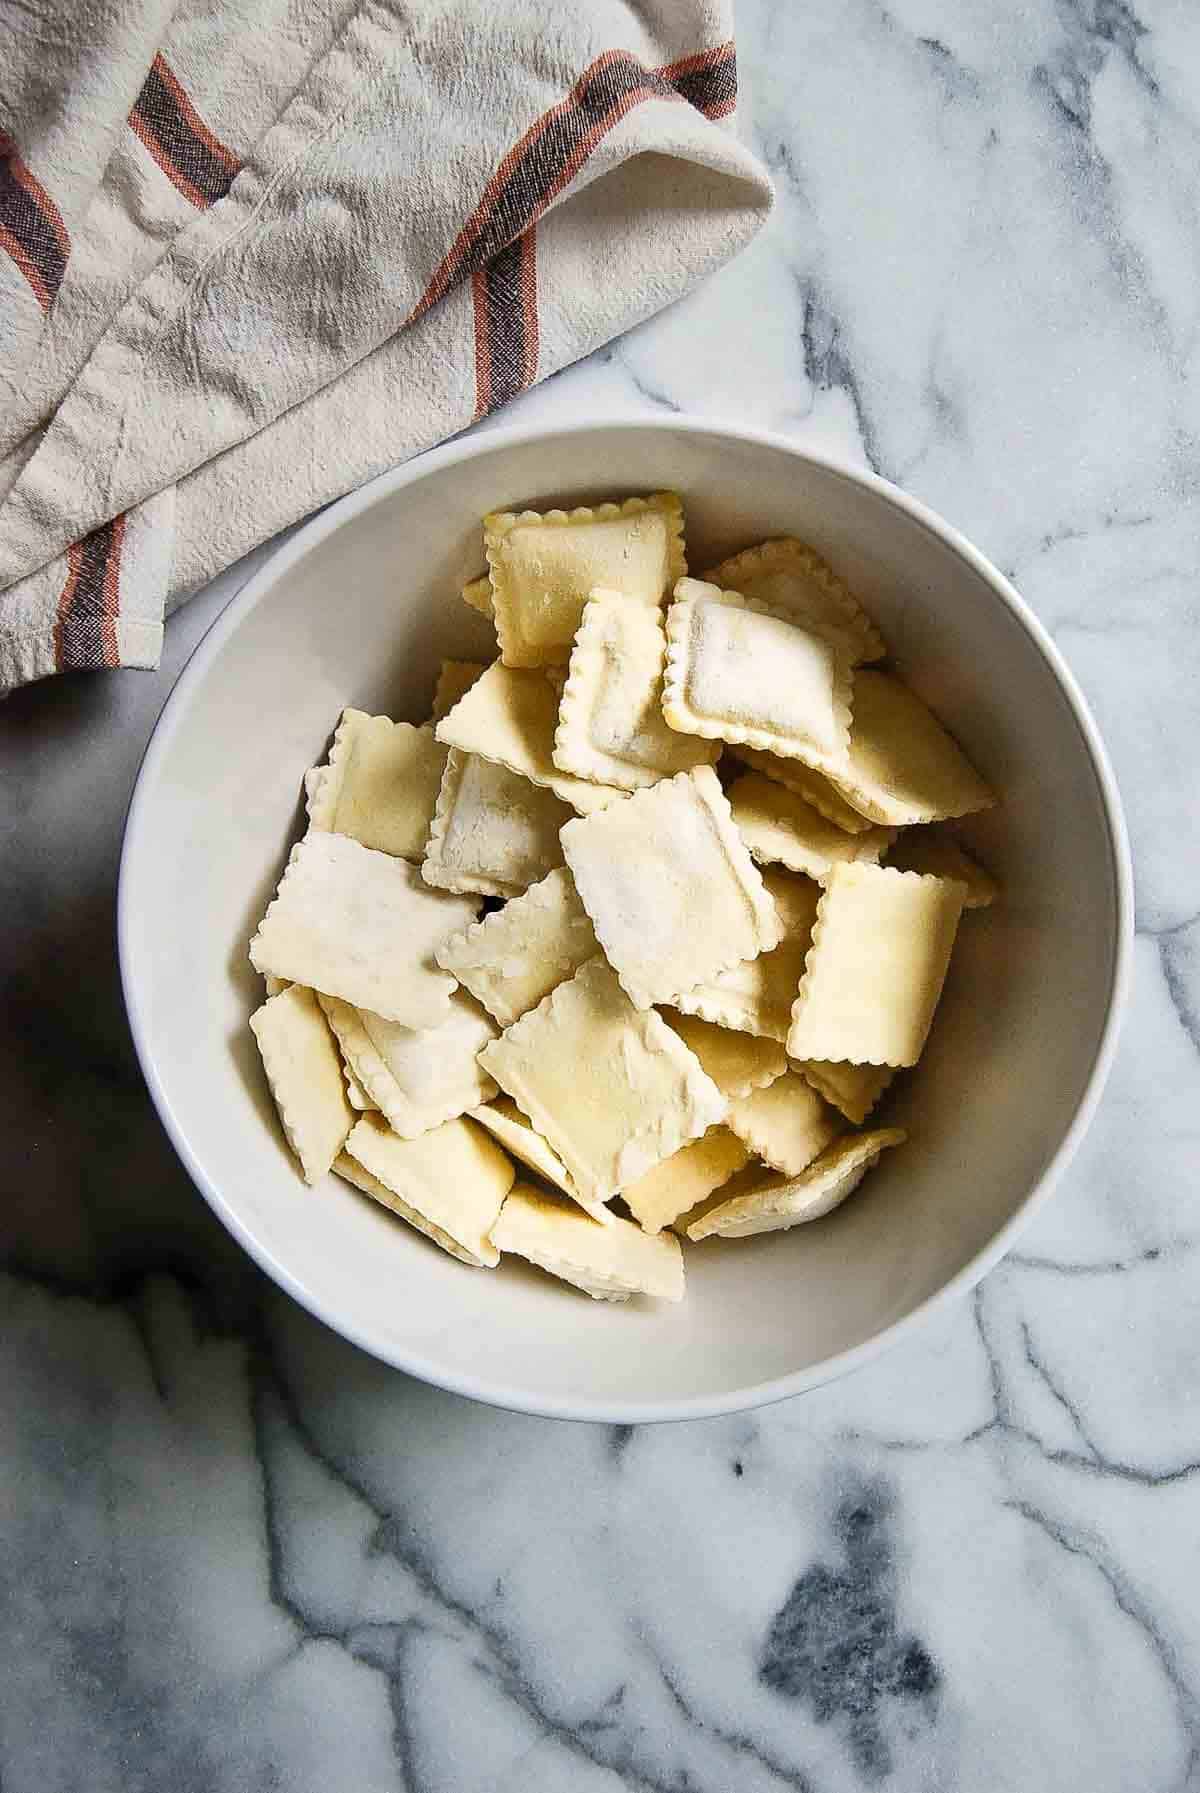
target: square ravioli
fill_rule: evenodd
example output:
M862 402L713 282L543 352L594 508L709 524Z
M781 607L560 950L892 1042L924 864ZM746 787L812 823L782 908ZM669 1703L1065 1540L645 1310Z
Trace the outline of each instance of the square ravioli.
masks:
M313 991L294 983L267 1000L249 1019L284 1133L307 1182L315 1183L331 1169L356 1119L347 1097L338 1050Z
M413 1138L491 1099L497 1087L477 1063L477 1054L498 1032L491 1020L472 999L457 990L451 996L449 1017L434 1027L408 1029L328 996L321 1002L346 1061L370 1101L364 1106L379 1109L399 1137Z
M751 960L743 961L676 996L674 1007L719 1026L776 1041L786 1041L791 1021L792 1005L803 971L821 888L811 879L771 868L763 870L764 885L775 904L784 935L779 945Z
M474 892L506 898L516 896L563 862L559 831L575 812L554 793L497 763L450 749L421 870L427 884L457 892Z
M555 766L553 752L560 700L560 683L542 671L515 669L496 663L488 668L436 728L438 742L498 763L550 790L583 814L622 798L623 792L571 775Z
M746 1177L731 1198L713 1205L687 1227L687 1235L694 1242L712 1234L733 1238L780 1230L817 1219L833 1210L854 1191L885 1149L903 1142L907 1135L902 1129L881 1129L874 1132L850 1135L835 1142L796 1177L767 1174L755 1182Z
M995 805L995 797L950 735L923 702L896 678L874 670L861 670L856 674L853 693L853 716L846 765L828 768L831 779L847 801L869 819L886 824L907 825L963 816Z
M826 775L794 759L786 759L776 754L739 744L732 751L734 757L747 767L780 784L800 797L828 821L848 833L860 833L872 827L870 819L853 809Z
M853 663L883 658L887 651L882 637L850 589L815 551L794 537L775 538L730 557L703 575L704 581L787 612L804 625L835 633L844 641Z
M792 1175L798 1174L844 1130L842 1116L827 1104L799 1071L790 1071L766 1087L731 1101L726 1124L765 1164Z
M423 855L447 755L428 724L420 727L347 708L342 714L326 766L319 768L308 810L311 828L351 836L363 845L418 862Z
M484 518L485 545L490 569L493 611L504 664L519 668L567 663L586 600L596 586L620 593L626 600L657 608L685 570L682 503L673 493L659 493L647 498L631 498L622 503L563 510L492 513Z
M598 951L592 924L579 899L570 872L563 865L494 913L486 916L438 948L438 963L462 983L504 1027L532 1008Z
M667 615L668 650L662 710L670 726L680 731L767 750L831 773L845 768L850 727L851 671L842 645L758 603L693 580L681 580Z
M835 862L863 860L876 863L894 842L897 830L872 824L859 833L848 833L832 823L793 791L756 772L748 772L735 779L726 790L735 823L753 858L760 864L779 863L820 882Z
M777 945L783 930L761 876L739 836L716 774L707 766L639 791L603 812L568 823L561 831L562 849L601 946L631 1000L640 1008L671 1001L698 981Z
M720 743L679 734L666 723L661 705L667 639L658 609L632 604L619 594L596 589L585 606L582 621L573 646L553 746L554 763L564 771L608 785L636 790L699 764L714 764L720 753Z
M692 1141L622 1191L622 1198L644 1231L651 1234L660 1232L714 1193L748 1162L750 1154L741 1140L724 1125L712 1128L699 1139Z
M433 963L433 949L475 917L475 902L431 890L410 863L366 847L347 836L314 832L306 836L293 850L276 893L250 945L250 960L257 970L307 986L409 1026L430 1026L447 1017L454 980Z
M682 1041L655 1012L635 1009L610 968L598 954L480 1054L482 1064L554 1148L579 1192L591 1200L604 1202L684 1144L724 1118L727 1102Z
M586 1196L576 1186L555 1150L510 1098L501 1096L471 1112L473 1116L509 1153L565 1194L593 1219L607 1225L615 1216L605 1203Z
M920 1056L940 996L962 909L965 887L961 884L859 863L832 867L819 903L806 968L795 1000L787 1048L793 1060L846 1060L858 1064L912 1066Z
M516 1184L506 1200L491 1237L500 1252L518 1254L549 1273L577 1287L597 1300L621 1301L636 1293L673 1301L683 1300L684 1288L682 1257L677 1240L671 1234L652 1237L630 1222L614 1217L610 1226L599 1227L578 1210L525 1184Z
M466 1118L455 1118L415 1139L403 1140L392 1131L380 1115L370 1114L361 1117L346 1143L346 1155L381 1184L394 1198L385 1204L440 1244L445 1234L458 1249L456 1254L481 1267L494 1267L500 1256L489 1236L516 1175L511 1162L484 1130Z

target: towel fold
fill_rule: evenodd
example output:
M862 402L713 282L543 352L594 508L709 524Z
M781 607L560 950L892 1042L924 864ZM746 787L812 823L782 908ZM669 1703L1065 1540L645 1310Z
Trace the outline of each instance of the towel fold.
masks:
M680 296L747 242L770 208L770 183L732 131L737 79L729 10L720 0L507 0L196 0L173 8L169 0L52 0L0 24L0 689L67 668L156 665L165 611L241 554L330 499L446 437Z

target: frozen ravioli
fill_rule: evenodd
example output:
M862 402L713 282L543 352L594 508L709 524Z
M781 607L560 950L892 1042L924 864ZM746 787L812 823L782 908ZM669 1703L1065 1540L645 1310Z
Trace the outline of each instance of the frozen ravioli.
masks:
M671 1234L650 1235L628 1221L615 1218L609 1226L599 1226L576 1208L523 1184L516 1184L506 1200L492 1232L492 1242L502 1253L514 1253L599 1300L624 1301L636 1293L674 1302L682 1300L685 1291L682 1258L677 1239Z
M564 510L490 513L484 520L484 536L491 577L493 613L504 665L518 667L561 665L567 663L586 601L596 587L615 592L630 602L658 608L673 584L685 573L682 505L673 493L659 493L648 498L634 497L618 503Z
M504 906L446 941L438 951L438 964L459 979L503 1026L511 1024L577 971L598 949L591 922L578 896L570 872L561 866Z
M482 1052L481 1063L556 1150L578 1190L592 1200L604 1201L725 1116L726 1100L676 1033L653 1010L638 1011L626 996L611 968L597 955Z
M257 970L332 995L408 1026L428 1026L446 1018L454 980L434 963L433 952L450 933L460 931L477 913L474 901L430 889L415 866L335 833L312 832L294 848L277 891L251 943L250 960Z
M798 623L790 615L695 580L682 580L667 615L668 648L663 703L667 723L679 731L739 743L801 761L822 771L838 771L846 765L850 725L851 667L839 639Z
M312 1183L327 1174L354 1124L355 1115L347 1097L338 1050L314 993L294 983L272 997L250 1018L271 1092L287 1139L300 1164L305 1180Z
M373 1179L370 1186L351 1175L351 1180L439 1244L451 1241L458 1255L480 1267L494 1267L499 1257L490 1234L515 1175L511 1162L482 1127L465 1118L457 1118L417 1138L404 1141L392 1131L381 1115L364 1115L347 1138L345 1156ZM387 1194L378 1194L375 1183Z
M611 786L638 789L700 764L714 764L721 752L720 743L682 734L670 727L661 708L667 640L659 610L630 603L617 593L596 589L585 606L562 695L553 751L554 763L567 772Z
M796 1177L768 1173L759 1180L743 1179L736 1194L711 1206L687 1227L687 1236L695 1242L714 1234L729 1238L783 1230L820 1218L830 1212L854 1192L884 1150L905 1140L904 1130L894 1128L848 1136L835 1142Z
M561 833L562 849L601 946L631 1000L640 1008L671 1000L698 980L778 945L782 930L773 902L734 825L727 800L711 767L700 767L637 793L606 811L566 824Z
M499 764L452 748L448 754L422 868L422 876L428 885L458 893L472 892L505 898L514 897L562 863L560 829L575 812L552 791Z
M860 1064L912 1066L920 1057L941 992L963 905L964 885L860 863L833 867L821 896L804 974L793 1007L787 1050L794 1060L846 1060Z
M446 749L437 742L431 725L416 726L348 708L342 714L326 766L318 768L309 807L310 827L351 836L366 846L419 862L423 856L445 764Z

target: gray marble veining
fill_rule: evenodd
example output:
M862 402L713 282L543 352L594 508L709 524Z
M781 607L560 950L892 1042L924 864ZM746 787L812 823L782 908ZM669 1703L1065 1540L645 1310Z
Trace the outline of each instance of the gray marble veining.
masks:
M745 1417L657 1429L575 1427L493 1412L407 1381L335 1338L260 1278L195 1195L153 1116L127 1039L112 948L114 880L124 806L149 729L189 649L246 572L229 576L175 617L159 674L64 679L0 706L3 1200L0 1204L0 1787L7 1793L349 1789L408 1793L922 1789L1119 1792L1200 1785L1200 776L1200 329L1200 11L1181 0L810 0L804 7L743 0L739 24L746 128L775 174L780 203L761 239L699 294L509 410L526 421L678 409L776 429L877 468L958 522L1019 584L1070 659L1106 732L1125 797L1136 859L1139 929L1132 1007L1107 1098L1062 1191L974 1296L872 1367L814 1395Z

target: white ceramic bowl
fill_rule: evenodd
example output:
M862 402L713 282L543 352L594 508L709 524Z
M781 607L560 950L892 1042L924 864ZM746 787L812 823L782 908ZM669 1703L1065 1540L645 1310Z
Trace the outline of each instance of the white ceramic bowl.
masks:
M633 422L542 433L497 432L437 451L346 498L296 534L225 611L197 649L159 720L130 807L121 872L118 931L126 1002L142 1066L161 1117L197 1185L232 1232L279 1283L326 1322L382 1359L432 1382L489 1401L542 1414L632 1422L720 1413L795 1394L864 1361L940 1301L968 1289L1004 1251L1070 1157L1094 1109L1111 1056L1129 955L1132 881L1116 789L1094 722L1056 649L1010 585L954 530L888 484L803 453L787 442L701 424ZM246 1020L262 993L245 951L300 824L300 776L320 756L343 705L423 720L441 657L487 651L491 631L457 599L458 586L481 568L479 516L491 507L584 502L669 486L684 495L691 567L775 533L795 533L816 545L860 595L890 641L900 670L948 724L1005 801L970 831L1005 887L1000 905L966 917L926 1057L881 1113L902 1117L913 1135L833 1217L786 1233L690 1249L686 1302L610 1308L509 1260L494 1274L466 1269L338 1180L306 1189L283 1144Z

